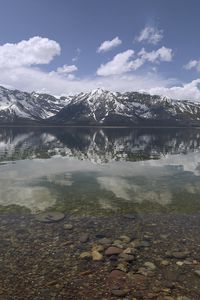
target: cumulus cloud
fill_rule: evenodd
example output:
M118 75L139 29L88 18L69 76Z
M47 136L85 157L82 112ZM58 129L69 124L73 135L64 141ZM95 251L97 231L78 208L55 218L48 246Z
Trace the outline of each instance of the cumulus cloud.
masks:
M58 67L57 69L57 73L60 74L66 74L74 72L78 70L78 68L74 65L65 65L67 64L63 65L62 67Z
M59 44L55 41L37 36L28 40L24 40L16 44L8 43L0 46L0 68L12 68L28 66L42 64L48 64L55 56L60 54L61 49Z
M151 94L155 94L164 95L174 99L191 100L195 100L199 102L200 102L200 78L195 80L194 80L189 83L182 84L178 86L166 87L158 87L150 88L149 91Z
M105 64L103 64L99 67L97 71L97 75L104 76L116 75L128 72L132 69L132 61L129 60L134 56L134 51L129 49L129 50L119 53L115 56L114 57L112 60Z
M172 60L173 54L172 49L168 48L164 47L159 48L158 50L154 50L150 52L146 52L144 48L137 54L143 59L153 63L155 62L156 63L160 61L170 62Z
M141 42L146 42L150 44L156 45L157 44L162 40L163 36L163 30L160 30L154 27L148 26L146 26L140 33L138 37L136 37L136 41Z
M134 59L132 59L134 55L134 51L130 49L126 51L116 54L113 59L107 63L100 66L97 71L97 75L102 76L106 76L117 75L132 71L132 70L136 70L142 66L145 62L156 63L158 63L162 61L169 62L171 61L173 56L172 49L164 47L162 47L155 51L147 52L146 52L144 48L138 53L138 57Z
M120 37L115 37L114 39L105 41L101 44L97 50L98 53L102 52L106 52L120 45L123 42L118 38Z
M184 67L186 70L196 69L199 73L200 71L200 60L193 60L189 61L185 66L184 64Z

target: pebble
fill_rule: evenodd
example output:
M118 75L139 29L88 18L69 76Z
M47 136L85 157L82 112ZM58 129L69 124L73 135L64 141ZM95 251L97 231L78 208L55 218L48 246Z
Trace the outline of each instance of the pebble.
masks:
M127 214L123 216L126 218L132 220L136 219L136 215L131 214Z
M130 262L134 260L134 256L129 254L121 253L119 254L119 258L125 261Z
M97 251L92 251L92 253L91 253L93 261L99 261L103 260L103 255Z
M128 247L128 249L127 247L124 251L123 249L123 253L127 254L131 254L131 255L135 254L135 249L133 248Z
M128 272L128 266L124 264L121 263L117 265L116 269L121 271L125 273Z
M160 264L163 266L167 266L171 263L170 262L166 260L162 260Z
M131 238L127 236L123 235L118 238L121 240L125 243L129 243L131 240Z
M111 294L118 297L123 297L127 295L129 291L127 290L113 289L112 291L111 289Z
M82 259L91 258L91 253L89 252L84 252L82 253L81 253L79 257Z
M144 266L153 271L157 268L156 267L154 263L150 262L146 262L145 261Z
M43 213L37 214L35 217L36 220L40 222L47 223L51 223L60 221L64 219L65 217L65 215L63 213L59 212L45 212Z
M89 234L87 233L85 233L81 235L79 239L81 243L86 243L89 239Z
M125 277L125 273L119 270L116 269L112 271L109 275L109 279L114 280L121 279L119 278L124 278Z
M92 247L92 251L96 251L100 252L104 251L104 247L101 245L94 244Z
M69 230L73 229L73 228L72 224L64 224L63 228L67 230Z
M200 270L195 270L195 274L200 277Z
M180 259L184 259L191 253L188 251L176 251L171 253L169 252L166 253L166 257Z
M112 243L111 239L106 238L102 238L101 240L100 238L98 242L103 245L108 245L112 244Z
M112 246L108 248L107 248L105 252L105 255L109 256L113 255L117 255L121 253L122 253L123 250L122 249L117 247Z

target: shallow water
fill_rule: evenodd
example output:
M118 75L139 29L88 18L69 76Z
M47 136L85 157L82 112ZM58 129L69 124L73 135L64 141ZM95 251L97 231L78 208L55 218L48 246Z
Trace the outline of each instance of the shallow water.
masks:
M94 215L117 214L141 212L166 212L187 213L191 214L200 212L200 129L171 129L167 128L159 129L128 129L112 128L108 129L82 128L0 128L0 211L28 211L34 213L51 209L62 211L66 213L76 213L80 215Z

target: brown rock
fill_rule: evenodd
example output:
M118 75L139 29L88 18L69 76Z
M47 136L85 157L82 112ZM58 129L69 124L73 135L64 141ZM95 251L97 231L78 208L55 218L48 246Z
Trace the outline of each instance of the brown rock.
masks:
M130 290L124 290L126 289L122 290L118 289L113 289L111 292L112 295L119 297L123 297L127 295L129 291Z
M123 250L122 249L117 247L112 246L110 247L107 249L106 248L105 255L109 256L113 255L117 255L121 253L122 253Z
M81 243L86 243L87 242L89 238L89 234L87 233L85 233L81 235L79 240L80 240Z

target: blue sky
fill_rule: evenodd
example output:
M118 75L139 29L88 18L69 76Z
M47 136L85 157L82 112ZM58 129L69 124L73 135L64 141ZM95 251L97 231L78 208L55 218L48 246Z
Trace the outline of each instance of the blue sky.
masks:
M199 0L107 0L0 0L0 84L8 87L31 91L47 92L58 95L90 90L99 87L120 91L135 90L157 93L175 98L200 100L200 40L199 36L200 20L199 16L200 6Z

